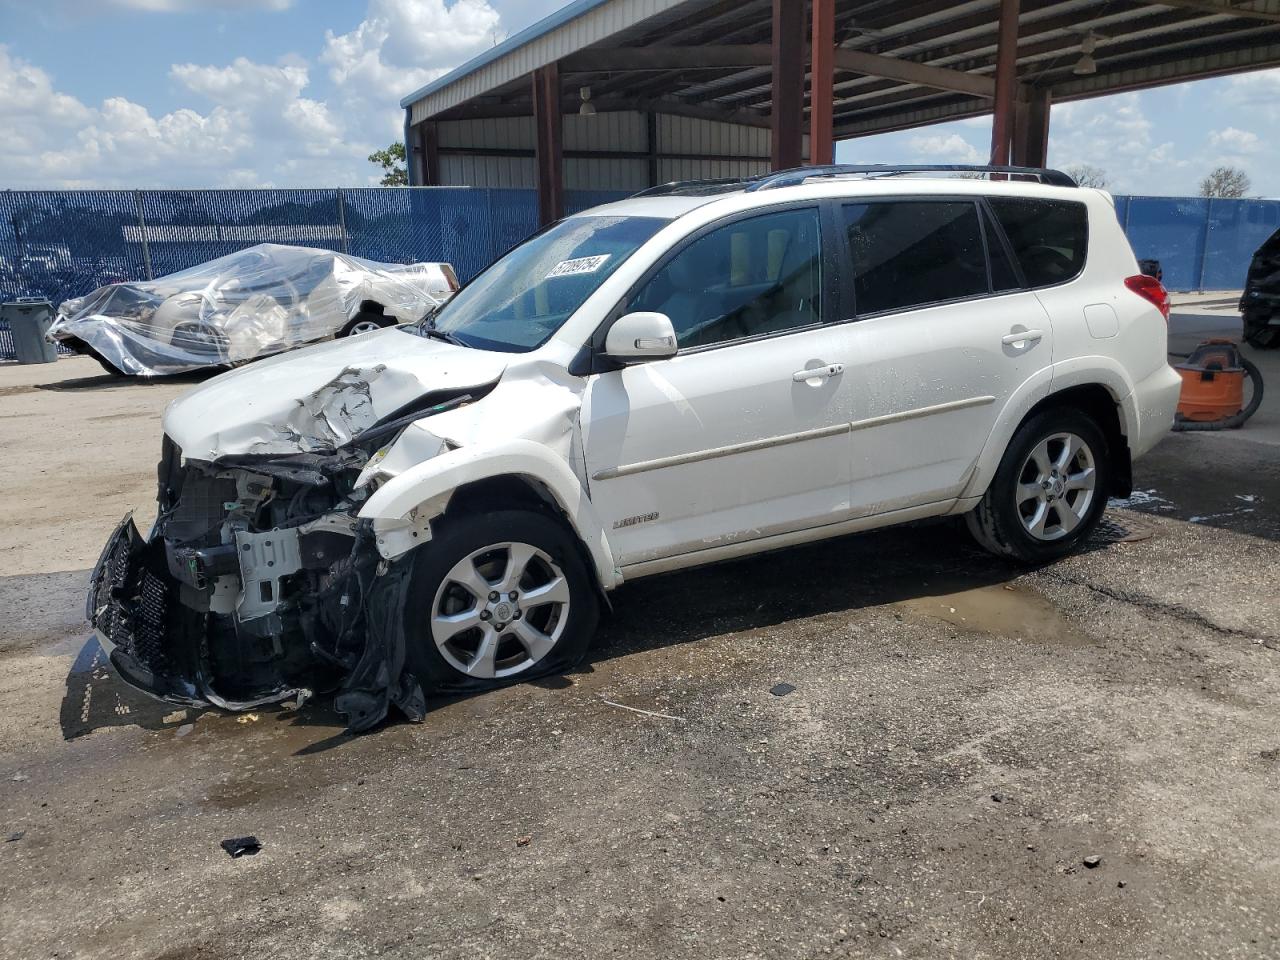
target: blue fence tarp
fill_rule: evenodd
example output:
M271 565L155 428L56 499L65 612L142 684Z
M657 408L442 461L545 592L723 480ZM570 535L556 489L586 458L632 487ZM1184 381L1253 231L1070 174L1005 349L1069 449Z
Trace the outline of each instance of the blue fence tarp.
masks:
M0 191L0 301L20 296L44 296L55 305L109 282L159 277L260 242L277 242L322 247L385 262L447 261L464 282L537 228L537 202L533 190L447 187L271 190ZM1252 253L1280 224L1280 201L1117 196L1117 213L1139 258L1159 258L1170 290L1241 289ZM609 191L569 191L566 210L576 212L626 195ZM0 358L12 356L11 336L0 323Z

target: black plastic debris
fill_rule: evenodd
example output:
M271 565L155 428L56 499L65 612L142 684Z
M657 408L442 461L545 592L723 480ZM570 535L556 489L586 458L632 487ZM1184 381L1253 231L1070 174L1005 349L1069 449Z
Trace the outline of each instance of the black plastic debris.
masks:
M776 685L769 690L771 694L779 697L787 695L795 691L795 686L784 682Z
M233 859L248 855L254 855L260 851L261 845L255 836L247 836L239 838L231 838L222 841L220 845Z

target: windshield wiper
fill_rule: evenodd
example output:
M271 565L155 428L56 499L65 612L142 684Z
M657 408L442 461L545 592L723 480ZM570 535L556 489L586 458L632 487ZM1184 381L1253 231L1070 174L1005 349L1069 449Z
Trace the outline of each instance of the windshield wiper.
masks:
M425 326L422 330L422 335L448 343L459 346L466 346L466 344L455 335L448 332L439 330L432 326Z
M430 310L417 325L417 331L419 335L436 339L458 346L466 346L466 344L455 335L451 333L437 329L435 323L435 317L441 307L438 305Z

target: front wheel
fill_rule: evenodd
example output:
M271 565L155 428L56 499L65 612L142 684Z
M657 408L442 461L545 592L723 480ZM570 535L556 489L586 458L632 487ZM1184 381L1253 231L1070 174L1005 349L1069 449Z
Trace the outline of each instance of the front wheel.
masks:
M1088 537L1100 519L1106 505L1110 483L1110 453L1105 436L1092 419L1077 411L1061 408L1044 411L1024 423L1014 435L993 480L977 507L966 516L968 527L980 545L995 554L1034 564L1053 561L1072 551Z
M408 663L426 691L478 691L566 670L583 657L599 617L596 590L575 542L560 522L539 512L514 510L446 518L431 541L415 550L411 586L405 612Z
M1247 311L1243 317L1244 339L1252 346L1258 349L1272 349L1280 346L1280 325L1271 324L1272 315L1270 311Z

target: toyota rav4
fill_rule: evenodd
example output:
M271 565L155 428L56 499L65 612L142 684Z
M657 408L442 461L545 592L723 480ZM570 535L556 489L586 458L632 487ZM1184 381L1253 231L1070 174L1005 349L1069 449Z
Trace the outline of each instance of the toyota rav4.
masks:
M127 516L110 539L92 578L87 615L126 681L172 702L240 709L331 689L352 730L376 725L392 706L420 719L427 694L483 689L565 669L584 655L606 594L634 578L923 518L961 515L982 547L1022 563L1050 562L1082 544L1112 496L1129 492L1131 464L1170 430L1181 382L1166 361L1168 299L1158 281L1141 273L1105 192L1079 188L1058 172L979 168L986 180L920 175L917 168L815 167L739 181L672 184L562 219L508 252L423 322L281 355L216 377L172 403L165 415L157 521L145 539Z

